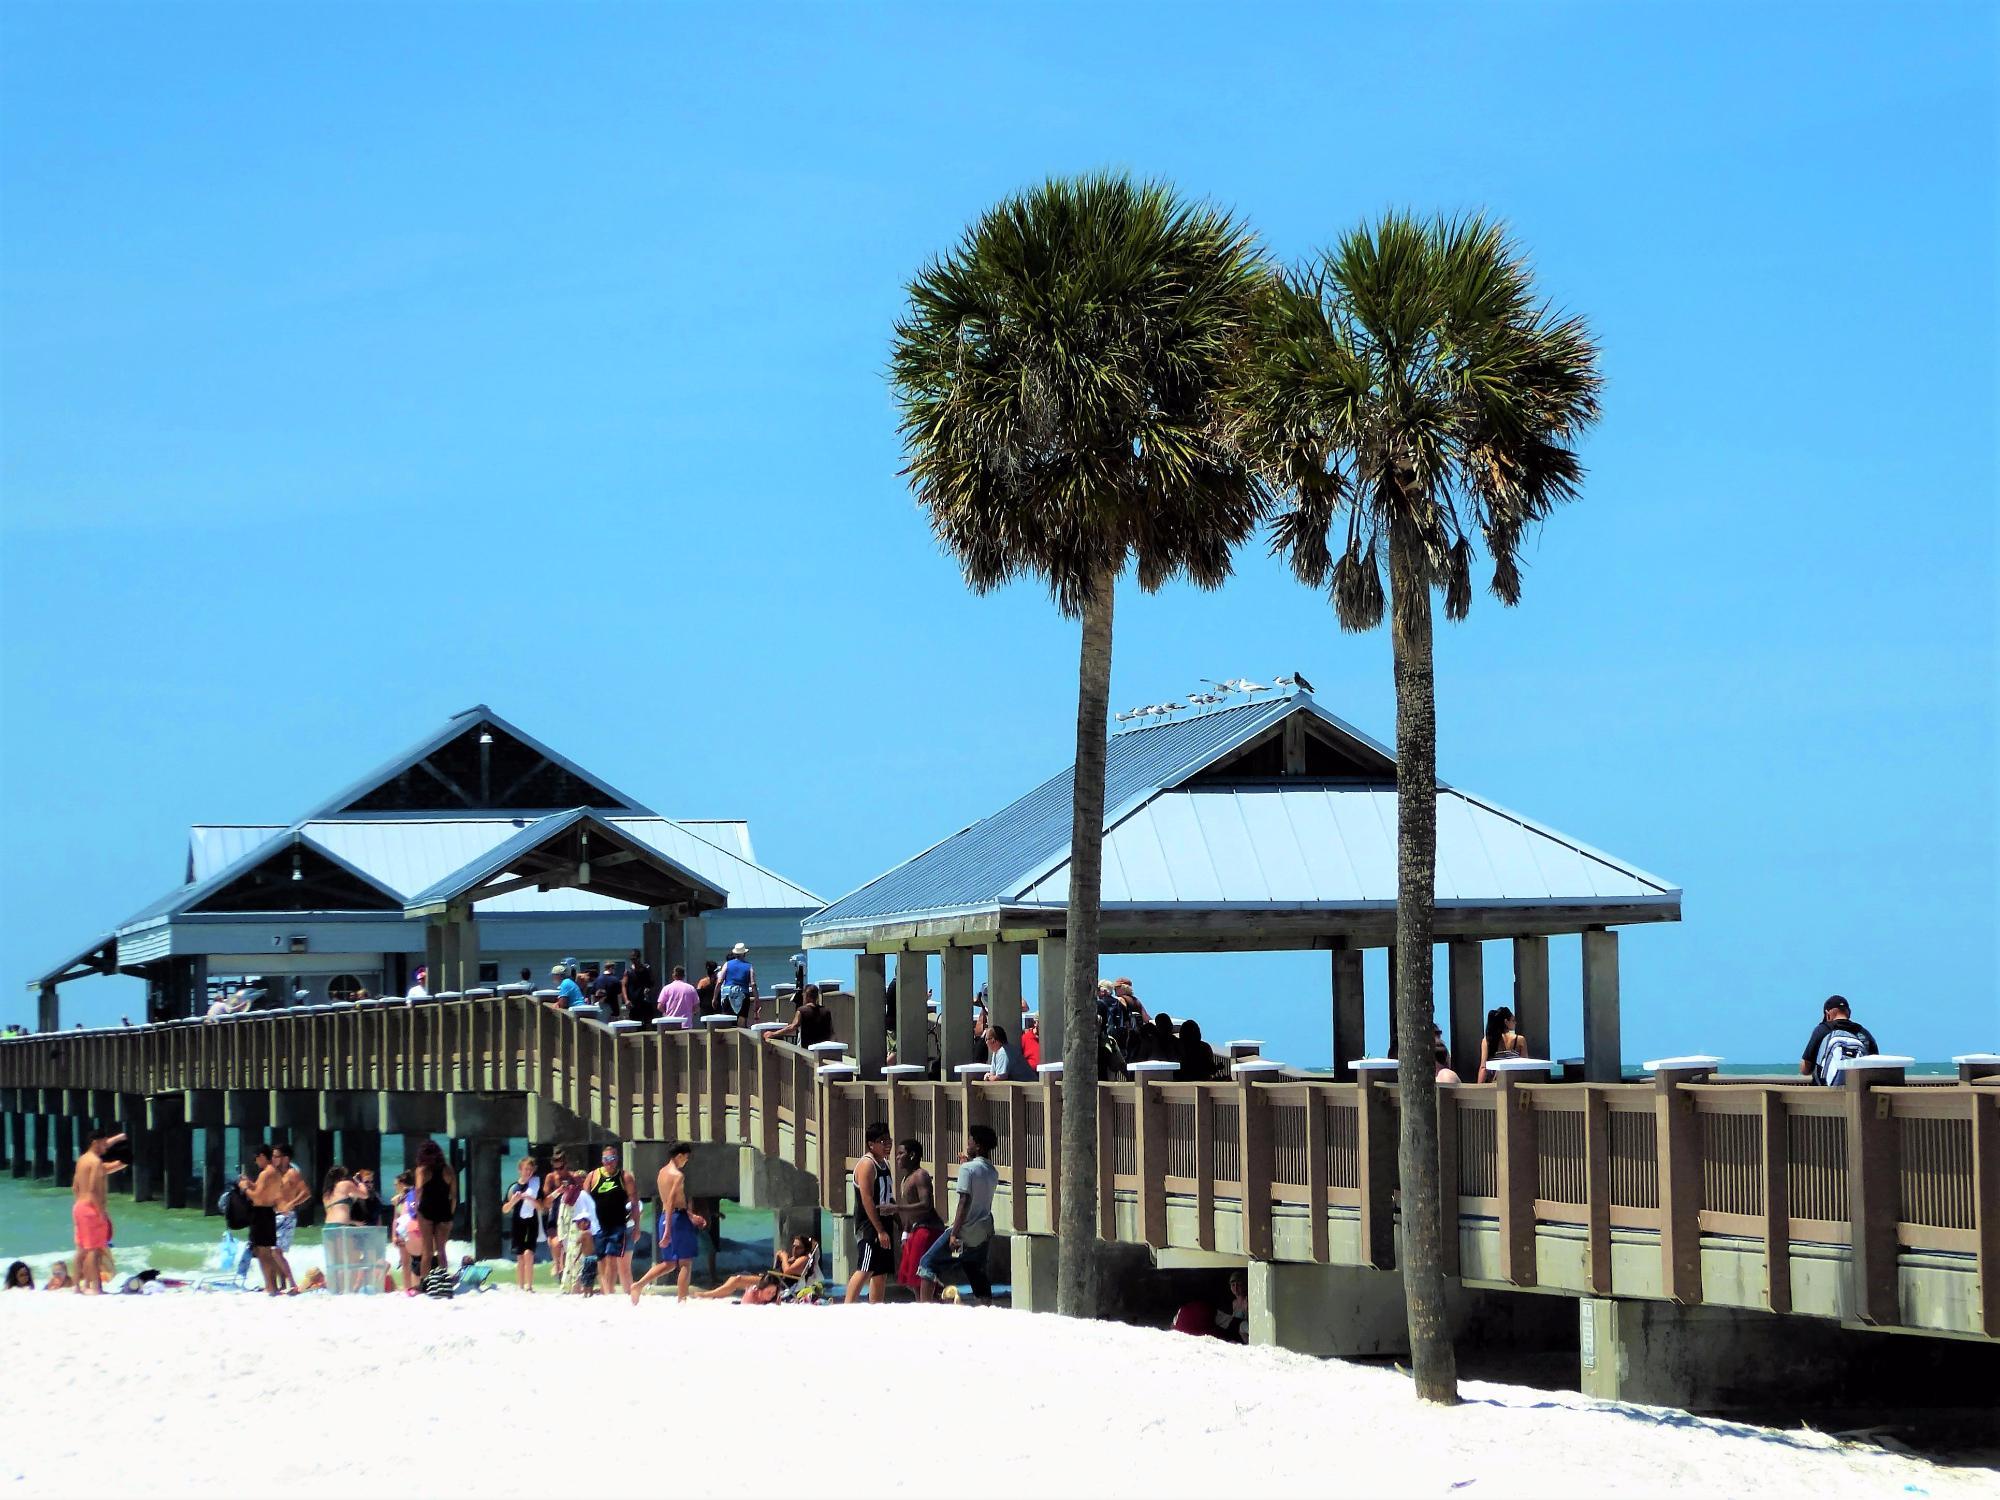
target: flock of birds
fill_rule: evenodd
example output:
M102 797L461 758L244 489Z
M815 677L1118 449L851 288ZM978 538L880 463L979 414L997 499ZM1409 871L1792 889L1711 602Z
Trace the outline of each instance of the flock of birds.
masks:
M1246 678L1217 681L1202 678L1203 689L1185 695L1185 702L1173 701L1142 706L1114 714L1114 718L1120 723L1167 716L1190 707L1208 707L1226 702L1231 695L1240 694L1252 699L1257 694L1280 688L1298 688L1311 693L1312 685L1301 675L1295 672L1275 677L1270 684L1259 683Z

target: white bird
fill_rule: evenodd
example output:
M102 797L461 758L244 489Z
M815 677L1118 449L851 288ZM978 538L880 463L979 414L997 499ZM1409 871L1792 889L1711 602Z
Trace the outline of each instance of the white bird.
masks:
M1312 685L1302 676L1296 673L1292 673L1276 676L1273 683L1282 687L1298 687L1309 693L1313 691Z
M1134 709L1135 710L1122 711L1115 714L1114 717L1116 721L1122 723L1127 722L1139 716L1140 710Z
M1226 695L1235 690L1235 683L1230 680L1217 681L1208 679L1201 679L1206 685L1218 689L1220 693Z
M1183 709L1186 705L1179 702L1170 700L1166 704L1162 705L1166 712L1171 713Z
M1271 690L1270 685L1256 683L1246 679L1239 679L1235 685L1238 690L1248 695Z

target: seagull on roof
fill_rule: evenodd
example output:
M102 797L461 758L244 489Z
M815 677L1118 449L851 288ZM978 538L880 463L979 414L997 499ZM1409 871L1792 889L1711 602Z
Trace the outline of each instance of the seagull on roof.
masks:
M1217 681L1208 679L1201 679L1202 682L1211 687L1218 689L1220 693L1225 695L1235 690L1235 683L1230 680Z
M1281 675L1274 678L1274 684L1283 687L1297 687L1309 693L1313 691L1312 685L1300 674L1295 672L1289 674Z
M1116 721L1122 723L1127 722L1139 716L1142 710L1133 709L1117 712L1114 716Z
M1271 690L1270 685L1256 683L1246 679L1239 679L1235 684L1237 689L1246 694L1253 694Z

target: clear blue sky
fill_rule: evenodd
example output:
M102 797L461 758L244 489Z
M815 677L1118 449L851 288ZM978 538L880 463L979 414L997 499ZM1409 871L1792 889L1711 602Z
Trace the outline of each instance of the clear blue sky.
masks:
M1829 989L1845 990L1888 1047L1927 1056L2000 1044L1996 982L1995 11L1968 6L986 7L114 7L16 4L0 9L0 535L5 573L0 1018L30 1017L26 979L178 880L189 822L287 819L456 710L482 700L673 815L749 816L764 860L830 896L862 882L1068 761L1075 636L1032 587L975 599L936 548L902 481L883 364L905 279L996 197L1048 173L1123 166L1239 209L1289 258L1386 206L1495 212L1531 246L1548 293L1594 321L1610 381L1585 496L1534 544L1522 608L1490 603L1437 639L1442 774L1684 885L1686 921L1625 939L1626 1056L1701 1049L1748 1061L1794 1055ZM1386 739L1393 726L1387 639L1339 635L1328 608L1255 552L1223 593L1121 598L1113 702L1151 702L1208 677L1304 669L1333 709ZM1327 1052L1324 957L1121 961L1156 1002L1305 1062ZM104 1020L141 1003L128 980L72 986L70 1014ZM1556 1052L1576 1048L1574 946L1558 951Z

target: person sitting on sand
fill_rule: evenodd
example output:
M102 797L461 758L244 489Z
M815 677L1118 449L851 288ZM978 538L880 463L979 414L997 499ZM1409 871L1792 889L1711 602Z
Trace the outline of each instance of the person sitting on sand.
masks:
M787 1286L796 1283L811 1270L815 1257L810 1240L805 1235L793 1235L787 1249L774 1254L772 1269L759 1273L737 1273L713 1289L693 1294L699 1299L715 1299L741 1295L746 1305L761 1305L777 1301Z
M31 1270L25 1262L17 1260L7 1268L4 1290L35 1290L35 1285Z
M76 1285L70 1275L67 1263L59 1259L52 1266L44 1289L49 1291L74 1290Z

